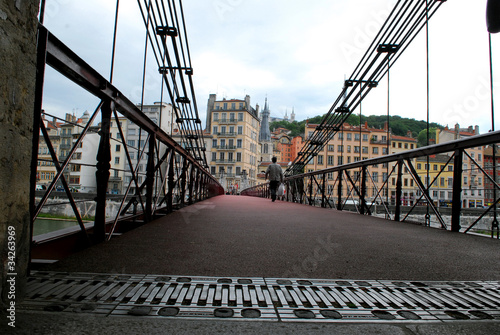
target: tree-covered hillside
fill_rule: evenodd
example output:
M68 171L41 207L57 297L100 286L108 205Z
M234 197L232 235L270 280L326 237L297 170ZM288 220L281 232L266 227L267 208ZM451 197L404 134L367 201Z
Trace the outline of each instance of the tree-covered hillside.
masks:
M389 116L389 126L393 134L402 136L406 136L410 130L413 138L418 138L419 142L419 145L426 145L426 133L427 125L426 121L418 120L396 116ZM317 116L307 120L290 122L284 121L277 121L269 123L271 131L280 127L291 130L291 136L303 135L305 131L305 126L306 122L313 124L320 124L323 119L323 116ZM384 128L384 124L387 120L387 115L371 115L369 116L362 116L362 124L367 122L369 127L381 129ZM429 124L430 130L430 138L435 138L435 133L436 129L443 129L444 127L434 122ZM359 115L351 114L346 123L353 125L360 125Z

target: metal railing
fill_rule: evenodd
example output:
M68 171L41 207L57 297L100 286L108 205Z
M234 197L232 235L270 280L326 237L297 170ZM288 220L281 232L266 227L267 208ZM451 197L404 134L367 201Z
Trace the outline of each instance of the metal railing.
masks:
M485 170L481 163L472 158L468 150L479 147L494 146L500 142L500 132L496 131L473 137L411 150L404 152L366 160L302 174L286 177L284 181L286 190L282 200L340 210L347 209L353 210L363 215L379 215L395 221L415 221L430 226L431 222L441 228L457 232L485 231L499 238L499 226L497 216L498 204L500 200L500 186L490 170ZM491 190L483 189L484 193L494 194L493 200L481 208L466 208L463 201L470 195L465 192L469 190L462 182L464 176L463 161L466 156L472 170L483 176L484 184L491 184ZM434 156L438 154L444 154L448 157L438 171L432 171L430 179L426 180L427 171L415 168L416 159ZM447 203L452 204L451 208L440 206L439 191L435 197L434 191L439 190L440 178L451 171L453 176L452 188L446 189L453 194ZM270 197L269 183L242 190L243 195L263 197ZM385 166L386 178L374 177L375 166L379 172L380 165ZM403 176L410 180L414 187L403 185ZM411 198L407 195L410 189L414 191ZM372 191L371 197L368 191ZM447 168L453 166L452 170Z
M37 68L34 117L34 130L31 181L31 232L33 232L33 223L53 196L53 190L63 190L76 220L80 228L79 232L89 244L109 240L119 225L133 218L134 222L148 222L160 215L172 212L175 206L189 205L201 200L223 193L223 188L215 178L206 170L205 160L196 152L195 157L167 134L114 86L40 24L38 31ZM79 133L74 135L75 139L64 155L60 154L52 140L43 118L42 101L46 64L64 76L101 100L94 112L90 114L87 124L80 125ZM90 134L98 138L98 145L95 158L97 164L81 164L87 168L94 169L96 192L89 199L77 202L92 202L95 206L94 225L84 225L81 212L68 181L68 176L71 172L72 160L80 145L85 142ZM43 142L47 147L56 170L55 176L43 191L35 191L37 183L38 145ZM128 147L126 140L126 130L119 124L123 118L132 123L139 126L144 137L144 145L139 148ZM108 185L125 172L131 177L120 196L113 195L113 200L118 203L116 213L110 214L107 210L107 205L111 198ZM112 169L111 150L116 145L123 149L126 161L124 170ZM91 133L88 129L92 127L99 114L101 119L98 133ZM111 121L117 126L120 135L113 139L110 133ZM145 172L140 169L141 163L145 163ZM112 170L119 172L110 178ZM192 72L186 71L186 75L191 76ZM133 151L134 159L130 158Z

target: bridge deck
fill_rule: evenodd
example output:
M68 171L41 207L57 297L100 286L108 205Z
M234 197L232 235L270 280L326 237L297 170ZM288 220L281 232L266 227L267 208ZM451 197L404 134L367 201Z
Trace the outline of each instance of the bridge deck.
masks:
M408 223L397 223L374 217L277 201L273 203L266 199L238 196L219 196L182 209L110 241L93 247L44 268L48 270L72 272L88 272L233 277L318 278L338 279L451 281L456 280L500 280L500 244L498 240L428 228Z

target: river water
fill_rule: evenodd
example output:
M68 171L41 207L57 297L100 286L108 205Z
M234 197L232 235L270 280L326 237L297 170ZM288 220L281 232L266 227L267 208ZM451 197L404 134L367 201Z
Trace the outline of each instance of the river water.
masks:
M76 226L78 226L78 222L75 220L67 220L47 218L37 218L34 223L33 230L33 236L35 236L51 232L65 228Z

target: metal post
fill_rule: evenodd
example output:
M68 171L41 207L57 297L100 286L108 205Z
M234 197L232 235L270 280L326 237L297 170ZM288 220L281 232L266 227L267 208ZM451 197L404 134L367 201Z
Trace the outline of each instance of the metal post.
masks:
M33 121L32 153L31 164L30 189L30 227L29 231L30 237L30 256L31 254L31 243L33 235L33 226L35 214L36 181L38 161L38 156L39 138L41 118L43 94L44 79L46 60L46 56L48 32L44 27L39 26L38 33L37 58L36 70L35 95Z
M361 183L361 193L360 191L361 203L360 214L363 215L365 214L366 202L366 181L367 171L367 167L365 164L362 168Z
M463 157L462 148L455 151L454 163L453 186L452 214L451 225L451 231L459 232L461 227L460 224L460 219L462 203L461 199L462 185L462 169Z
M109 100L104 103L101 109L101 120L100 141L97 156L96 182L97 186L95 219L93 235L95 243L105 241L106 206L106 196L110 172L110 163L111 159L110 144L110 132L111 114L115 107L113 101Z
M326 175L324 172L323 176L322 189L322 203L321 207L323 208L326 208L326 196L325 192L326 186Z
M337 210L342 210L342 178L343 170L340 170L338 173L338 184L337 195L338 199L337 204Z
M146 177L146 200L145 217L145 221L148 222L152 220L152 208L153 200L152 202L153 193L155 166L154 158L155 154L155 150L156 136L155 134L151 134L149 138L149 145L147 166Z
M167 212L170 213L173 211L173 189L175 184L174 183L174 169L175 153L173 150L170 155L169 161L168 182L167 203Z
M399 160L397 164L398 164L397 176L396 187L396 195L395 214L394 221L400 221L401 207L402 184L402 182L403 161Z
M188 168L187 160L185 159L183 159L183 165L181 174L180 179L180 189L181 187L180 193L181 199L180 204L181 202L181 207L184 207L185 205L186 182L186 177L187 173L186 172Z
M310 178L309 195L309 201L308 201L310 206L314 205L313 204L313 177L311 174Z

